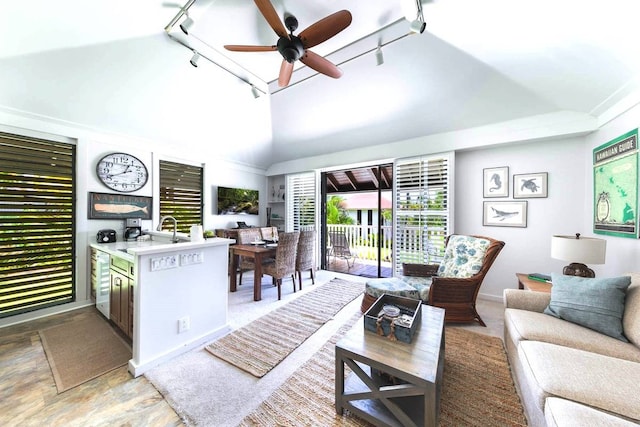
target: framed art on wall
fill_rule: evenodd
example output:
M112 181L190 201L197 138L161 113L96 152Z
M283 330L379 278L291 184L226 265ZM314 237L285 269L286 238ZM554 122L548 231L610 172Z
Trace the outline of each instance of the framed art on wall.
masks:
M509 167L503 167L487 168L483 169L483 194L485 198L496 197L509 197Z
M90 192L88 199L89 203L88 214L88 219L119 219L132 218L151 219L152 207L152 197L118 194L111 194Z
M594 204L594 233L611 235L621 237L638 238L638 196L639 152L637 143L638 129L635 129L598 147L593 150Z
M548 195L548 173L544 172L539 173L519 174L513 174L513 199L524 198L546 198Z
M489 226L514 227L527 227L527 201L483 201L483 226Z

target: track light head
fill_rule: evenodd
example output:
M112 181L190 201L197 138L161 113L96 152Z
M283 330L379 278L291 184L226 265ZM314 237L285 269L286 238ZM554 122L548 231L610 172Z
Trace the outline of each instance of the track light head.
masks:
M198 67L197 63L200 57L199 53L195 51L194 52L192 57L190 60L191 65L194 67Z
M377 66L384 64L384 58L383 53L381 49L381 46L379 45L375 52L375 54Z
M181 30L187 35L189 34L189 29L193 26L194 22L191 18L187 16L187 17L180 25Z
M422 34L426 28L426 24L423 20L419 19L415 19L417 20L412 21L410 25L410 30L415 33L418 33Z
M255 86L251 85L251 90L254 97L255 98L257 99L258 98L261 96L260 92Z

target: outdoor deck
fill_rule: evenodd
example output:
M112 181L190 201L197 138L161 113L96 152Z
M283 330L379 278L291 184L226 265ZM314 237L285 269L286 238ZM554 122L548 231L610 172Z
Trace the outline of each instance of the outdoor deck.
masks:
M363 277L378 277L377 265L374 261L356 258L351 268L348 268L346 260L339 258L329 257L327 268L328 271L338 272ZM382 263L381 274L382 272L382 277L391 277L392 275L391 263Z

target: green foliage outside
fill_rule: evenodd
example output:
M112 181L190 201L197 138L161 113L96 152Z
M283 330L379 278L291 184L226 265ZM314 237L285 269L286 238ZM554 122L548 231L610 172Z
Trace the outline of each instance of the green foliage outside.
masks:
M349 217L345 209L345 199L340 196L330 196L327 202L327 224L347 224L351 225L356 223L353 218Z

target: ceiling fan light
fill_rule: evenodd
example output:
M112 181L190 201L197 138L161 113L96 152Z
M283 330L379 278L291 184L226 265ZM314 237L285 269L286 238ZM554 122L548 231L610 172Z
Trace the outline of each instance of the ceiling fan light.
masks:
M200 57L199 53L194 51L194 53L191 59L190 60L191 65L194 67L198 67L197 63Z
M421 35L424 31L426 27L426 23L419 19L415 19L417 20L412 21L410 25L410 30L415 33L420 33Z
M181 30L187 35L189 34L189 29L193 26L194 22L190 17L187 17L180 25Z

